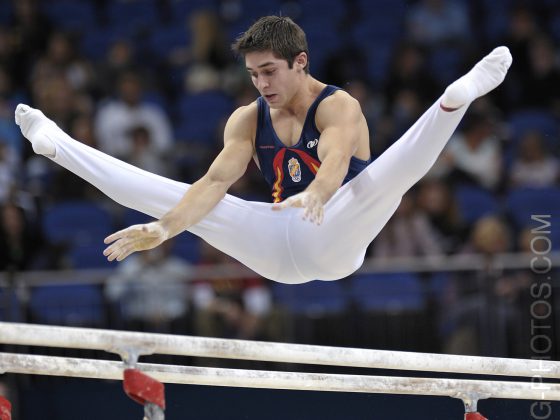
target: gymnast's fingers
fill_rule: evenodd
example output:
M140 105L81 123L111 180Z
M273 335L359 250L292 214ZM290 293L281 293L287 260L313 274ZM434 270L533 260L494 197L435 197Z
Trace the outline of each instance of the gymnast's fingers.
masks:
M123 238L128 235L132 232L139 226L142 226L140 225L134 225L129 227L128 227L110 235L104 239L104 244L108 244L117 240Z
M298 205L299 200L300 201L296 195L289 198L280 203L277 203L272 206L272 210L278 211L289 207L301 207L301 205Z

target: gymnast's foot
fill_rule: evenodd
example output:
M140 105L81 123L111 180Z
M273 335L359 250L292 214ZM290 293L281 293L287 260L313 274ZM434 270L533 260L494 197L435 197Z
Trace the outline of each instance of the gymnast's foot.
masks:
M503 81L512 62L512 57L508 48L504 46L501 46L496 48L489 54L480 61L466 74L448 86L442 98L441 105L444 110L453 110L470 103L477 98L484 95L494 89Z
M34 109L24 104L19 104L16 109L15 114L15 123L20 126L22 134L32 143L32 147L35 153L44 155L51 158L55 157L56 151L55 142L50 139L57 132L54 130L60 130L56 124L45 116L40 110Z

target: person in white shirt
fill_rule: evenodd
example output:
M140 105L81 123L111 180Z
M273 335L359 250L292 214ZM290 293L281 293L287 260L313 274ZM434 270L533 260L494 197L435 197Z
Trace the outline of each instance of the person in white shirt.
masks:
M117 156L126 160L132 152L132 146L129 136L130 130L139 126L143 126L149 131L151 140L151 148L154 153L161 155L169 152L173 142L173 137L171 124L166 114L157 105L142 101L143 90L140 76L133 72L129 71L122 74L119 79L118 86L119 95L117 99L111 100L100 108L95 119L95 129L99 144L99 149L104 152L113 156Z

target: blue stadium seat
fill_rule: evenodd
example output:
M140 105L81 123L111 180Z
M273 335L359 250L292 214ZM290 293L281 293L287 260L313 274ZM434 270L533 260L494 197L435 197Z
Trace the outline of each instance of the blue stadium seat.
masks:
M60 29L74 30L86 32L91 28L95 27L96 23L96 15L93 1L87 0L59 0L47 2L42 8L42 10ZM39 2L40 5L44 2Z
M510 135L510 142L504 150L504 159L505 165L509 168L517 156L521 140L526 133L530 131L536 131L542 134L544 146L550 151L558 156L560 153L560 143L557 141L560 136L560 121L557 121L553 115L546 111L534 109L526 109L513 113L508 120Z
M108 14L111 25L118 26L127 31L131 34L135 34L137 31L152 27L158 24L160 15L155 1L151 0L136 0L134 1L120 0L108 2Z
M272 290L273 297L276 303L295 314L318 315L337 313L343 312L348 304L347 296L343 287L343 281L337 281L331 282L325 281L314 281L302 284L289 284L273 283Z
M201 243L202 239L195 235L189 232L184 232L179 235L173 238L173 242L171 250L171 254L175 256L179 257L187 261L192 264L195 264L199 262L201 257Z
M164 95L160 92L156 90L148 90L144 92L142 97L142 101L155 106L168 115L171 115L171 110L167 100Z
M4 2L4 3L0 9L0 24L5 25L7 25L11 20L13 16L13 2Z
M33 322L47 324L70 325L83 325L94 326L103 325L105 317L103 293L100 287L92 285L57 285L55 286L38 286L32 290L29 303L29 307Z
M153 218L145 214L135 210L131 209L126 209L122 215L121 223L120 225L124 228L128 227L132 225L148 223L154 220Z
M453 276L448 272L436 272L431 275L429 282L429 291L431 295L436 301L440 303L444 303L452 287Z
M337 22L340 18L343 18L346 12L346 6L343 0L306 0L300 2L301 12L301 20L310 19L310 20L317 19L325 21L330 20L331 24L329 30L325 32L325 26L320 33L326 34L330 32L334 32L335 26ZM306 34L310 34L307 31L306 29Z
M243 19L252 21L244 29L248 29L249 25L260 17L273 14L276 15L280 14L282 10L282 1L276 0L269 0L265 1L255 0L242 0L239 2L241 5L241 15Z
M537 228L539 235L546 235L550 240L553 250L560 250L560 188L556 187L549 188L520 188L512 190L508 195L506 201L508 213L511 217L517 229L533 228ZM550 227L544 227L546 222L550 223Z
M190 41L190 32L183 23L179 25L174 25L160 26L154 29L151 34L149 40L149 45L152 52L156 57L165 58L173 51L178 48L188 48Z
M115 26L108 26L101 28L93 28L84 32L81 36L81 50L84 55L90 59L99 60L105 58L111 46L118 40L130 40L129 34L122 28Z
M343 47L343 38L337 32L332 21L323 17L319 19L302 20L298 22L306 33L310 55L310 66L312 74L322 74L326 59L331 55L339 50ZM326 31L323 29L327 27L332 27L332 30Z
M466 222L470 224L475 222L482 217L499 213L501 209L500 204L496 197L489 191L479 187L463 185L465 186L459 186L455 191L455 198L458 204L461 215Z
M560 187L551 188L520 188L512 190L507 197L507 208L514 221L519 228L531 224L531 215L537 215L550 214L560 218Z
M536 109L525 109L514 113L508 118L508 123L514 145L529 131L535 130L541 133L545 139L549 142L549 146L557 146L557 141L560 135L560 122L550 112Z
M510 11L512 8L514 0L483 0L482 8L484 12L488 17L485 21L485 33L487 40L492 43L497 42L507 33L509 22Z
M358 4L360 11L360 19L353 26L352 30L353 41L367 52L383 46L384 44L393 45L401 39L405 30L404 25L408 6L406 0L379 0L375 1L363 0L359 0Z
M218 2L210 2L207 0L174 0L169 2L171 7L171 17L176 23L185 25L187 18L194 12L198 10L212 10L216 12L218 11Z
M464 58L464 53L459 49L455 47L440 47L432 50L428 57L429 68L432 74L442 85L446 85L457 79L460 75L461 66Z
M550 238L554 249L560 249L560 189L559 187L537 189L533 188L521 188L512 190L506 198L507 210L517 229L531 228L536 227L542 227L542 221L534 220L535 216L539 216L540 220L545 220L551 223L550 229Z
M560 11L558 11L555 15L550 21L550 32L554 38L556 42L560 42Z
M183 96L180 100L178 105L180 117L180 122L176 132L177 138L180 140L203 143L210 143L215 139L220 121L228 117L232 110L233 106L231 99L221 92L213 91L204 92Z
M425 305L425 298L419 278L416 274L403 272L404 273L361 274L356 274L350 278L350 283L351 297L360 309L367 311L415 311L422 310Z
M407 0L378 0L374 1L368 0L358 0L358 6L360 7L361 15L364 19L375 19L376 17L380 20L384 20L396 24L404 19L407 9L410 7Z
M109 212L98 205L85 201L70 201L54 205L46 210L44 220L44 231L47 239L52 243L59 243L64 242L77 245L84 244L89 244L105 237L112 232L112 227L111 216Z
M70 265L74 269L116 268L115 263L109 262L103 254L103 251L106 246L100 238L97 242L85 245L79 245L71 247L68 252L68 257Z
M369 81L377 85L382 84L386 78L394 51L395 45L401 35L402 30L398 23L384 21L373 23L367 20L365 20L352 28L351 33L351 39L365 53L367 61L367 70L369 77Z

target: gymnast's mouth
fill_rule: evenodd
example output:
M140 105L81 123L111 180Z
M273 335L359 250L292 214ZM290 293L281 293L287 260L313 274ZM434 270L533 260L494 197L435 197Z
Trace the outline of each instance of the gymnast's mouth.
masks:
M268 94L264 95L264 96L267 101L271 101L275 99L277 96L277 94Z

